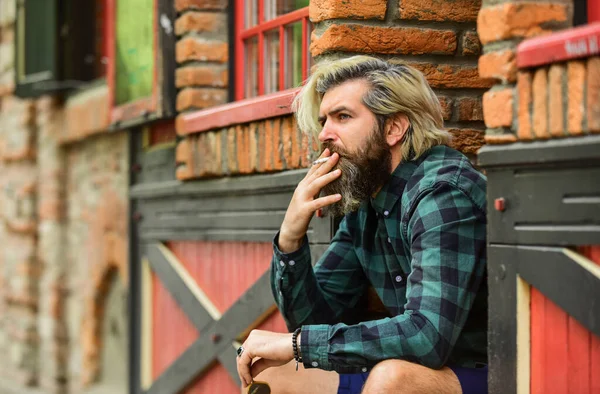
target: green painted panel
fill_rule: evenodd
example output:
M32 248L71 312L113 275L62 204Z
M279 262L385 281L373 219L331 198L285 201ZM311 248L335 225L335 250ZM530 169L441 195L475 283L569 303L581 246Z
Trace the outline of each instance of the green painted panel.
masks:
M116 106L141 98L150 96L152 92L154 66L154 50L153 46L154 28L154 0L117 0L116 21Z

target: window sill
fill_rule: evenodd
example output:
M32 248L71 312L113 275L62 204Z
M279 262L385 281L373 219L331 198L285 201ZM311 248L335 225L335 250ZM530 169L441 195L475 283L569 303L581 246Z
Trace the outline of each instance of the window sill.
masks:
M274 117L287 115L292 113L291 103L300 90L300 88L295 88L280 92L245 100L235 102L208 109L188 113L184 113L178 116L176 123L176 127L178 135L182 136L211 130L230 126Z
M561 62L579 58L584 58L600 54L598 43L600 39L600 23L593 24L569 29L545 36L529 39L522 42L517 49L517 66L521 69L542 66L548 64Z

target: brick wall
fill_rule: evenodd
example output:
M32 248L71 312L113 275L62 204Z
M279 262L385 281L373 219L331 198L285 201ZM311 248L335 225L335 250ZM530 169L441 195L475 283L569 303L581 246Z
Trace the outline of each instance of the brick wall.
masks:
M577 136L600 132L600 57L596 56L586 59L554 64L529 70L519 71L517 78L517 86L518 106L516 112L511 120L518 139L523 141Z
M316 61L356 54L368 54L390 59L401 59L423 72L441 100L446 127L454 134L454 146L471 156L483 145L485 126L483 122L482 94L494 84L492 79L479 77L477 64L480 53L480 45L476 31L476 22L481 0L463 0L442 2L407 0L352 0L348 1L312 0L309 9L311 20L314 24L310 50ZM178 179L185 179L276 171L304 167L311 152L303 143L291 116L243 124L224 129L212 130L184 137L177 147ZM206 49L200 37L204 34L215 34L204 30L194 24L208 17L198 12L185 11L176 22L179 33L186 32L192 36L183 38L178 44L178 62L198 59ZM177 70L177 86L214 86L221 83L225 76L214 72L200 74L200 64L191 63ZM211 100L210 91L185 87L178 96L178 110L185 111L219 104L219 100ZM207 7L203 1L177 1L180 10L184 7ZM211 29L220 25L213 14L208 25Z
M484 120L487 127L485 140L489 143L505 143L517 141L517 138L548 138L550 134L549 126L548 97L552 97L552 105L557 106L557 83L551 89L548 84L549 77L554 81L561 78L563 70L555 67L550 76L545 68L535 73L526 72L518 73L516 62L516 47L524 39L566 28L572 25L573 4L571 0L561 0L525 3L493 0L484 0L482 8L479 14L477 30L484 48L484 53L479 60L479 69L482 77L495 78L496 84L483 97ZM552 126L555 134L559 132L556 124ZM571 74L578 73L571 66Z
M229 56L227 26L227 0L175 0L174 2L178 15L175 25L175 32L179 39L176 48L176 59L178 66L175 77L176 86L179 90L176 103L177 111L186 111L202 109L227 102L229 77L228 72L228 62Z
M78 345L72 348L68 368L70 392L81 392L81 388L99 380L102 367L100 356L102 348L101 330L106 294L115 279L127 284L128 236L127 230L128 216L128 141L126 132L114 134L94 137L65 148L66 172L66 242L68 274L65 283L68 295L65 301L67 327L72 341Z

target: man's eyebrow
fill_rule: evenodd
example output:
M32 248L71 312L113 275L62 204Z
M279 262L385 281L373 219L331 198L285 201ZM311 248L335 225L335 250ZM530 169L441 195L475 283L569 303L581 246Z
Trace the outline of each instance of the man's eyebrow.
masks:
M329 111L328 115L334 115L340 112L346 111L349 112L354 113L350 109L345 106L341 106L335 108L330 111ZM318 121L321 122L325 120L326 116L322 115L321 114L318 118Z

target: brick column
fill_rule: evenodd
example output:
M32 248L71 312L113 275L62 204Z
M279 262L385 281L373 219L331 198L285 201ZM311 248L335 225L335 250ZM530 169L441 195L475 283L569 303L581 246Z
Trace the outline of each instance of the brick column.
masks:
M531 139L531 133L545 133L548 125L548 110L545 104L548 96L546 91L547 69L534 76L528 73L517 74L516 55L517 46L523 39L570 27L572 23L573 4L568 0L559 0L552 2L523 3L506 1L484 0L478 19L477 30L485 51L479 60L479 70L481 77L495 79L496 83L484 96L483 105L485 123L487 127L485 140L491 144L514 142L519 138ZM528 118L529 111L532 106L534 114L533 127ZM551 78L560 78L560 70L553 70Z
M440 2L416 0L351 0L342 2L338 0L313 0L310 4L310 16L316 28L312 36L311 53L318 60L358 54L376 55L386 58L400 59L422 71L437 94L443 107L445 124L454 136L454 146L468 154L474 154L483 143L484 129L481 99L483 92L494 84L491 80L478 77L477 60L480 53L480 44L475 30L477 14L480 8L480 0L461 0Z
M38 184L39 194L37 202L39 220L38 227L38 258L43 268L40 280L39 323L40 341L40 386L49 393L65 393L67 389L68 339L66 323L67 267L66 239L64 229L65 185L64 153L59 144L59 138L65 129L64 114L57 100L50 97L45 97L37 101L38 149Z
M178 15L175 25L175 32L179 38L176 48L176 58L178 65L176 73L176 86L179 90L177 97L177 111L197 110L225 103L228 99L228 59L227 4L227 0L176 0L175 5Z

